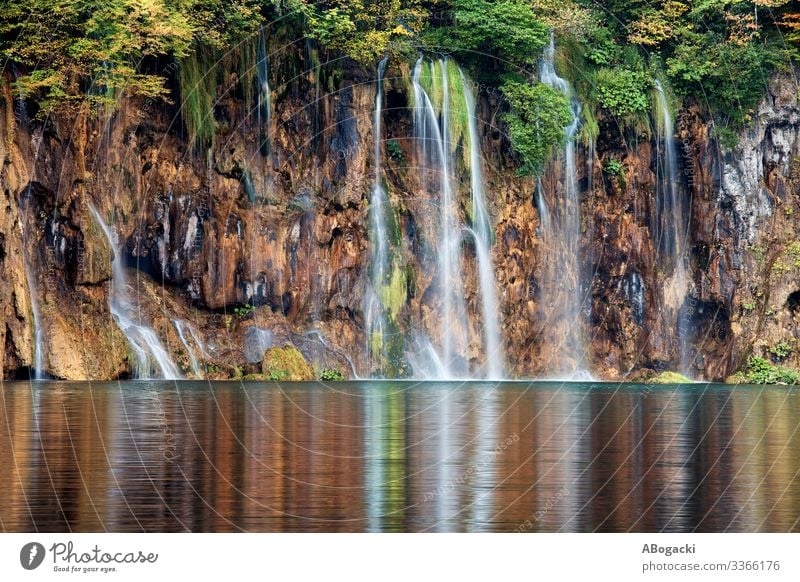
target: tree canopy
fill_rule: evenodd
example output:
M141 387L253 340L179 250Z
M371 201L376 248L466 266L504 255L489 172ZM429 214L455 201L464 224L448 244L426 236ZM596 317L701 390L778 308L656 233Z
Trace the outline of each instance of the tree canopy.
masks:
M509 133L525 167L532 168L555 133L544 139L526 126L548 127L562 118L557 96L537 83L537 64L551 31L557 36L559 74L569 80L586 107L629 121L649 113L654 79L659 78L678 98L693 99L706 107L721 125L740 126L748 121L764 92L770 73L797 58L800 41L800 14L790 0L455 0L35 0L6 0L0 15L0 49L5 60L5 78L11 81L17 96L35 101L40 118L60 108L86 103L112 108L123 92L148 98L188 102L197 108L211 108L216 85L221 77L206 70L220 63L254 54L241 48L244 39L254 39L263 26L279 18L286 22L295 38L306 38L329 57L346 56L369 68L386 55L411 61L421 52L452 55L481 82L499 88L507 96ZM209 139L214 126L201 127L209 112L184 116L194 139ZM173 77L183 95L170 94ZM241 68L243 83L254 67Z

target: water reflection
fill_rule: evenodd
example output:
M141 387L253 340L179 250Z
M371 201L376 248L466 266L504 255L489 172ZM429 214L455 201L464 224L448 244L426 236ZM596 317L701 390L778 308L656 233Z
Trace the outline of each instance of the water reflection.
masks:
M143 382L88 384L47 382L5 384L0 391L0 488L0 526L10 531L797 531L800 518L800 450L798 392L787 388L707 386L675 388L599 385L375 382L323 384L267 384Z

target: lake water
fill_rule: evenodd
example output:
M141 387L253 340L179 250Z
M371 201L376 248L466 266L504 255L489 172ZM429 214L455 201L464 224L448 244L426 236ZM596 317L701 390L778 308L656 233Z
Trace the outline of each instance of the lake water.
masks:
M609 384L434 382L252 383L131 381L108 383L5 383L0 390L0 527L5 531L602 531L800 531L800 392L786 387L735 387L705 384L656 387Z

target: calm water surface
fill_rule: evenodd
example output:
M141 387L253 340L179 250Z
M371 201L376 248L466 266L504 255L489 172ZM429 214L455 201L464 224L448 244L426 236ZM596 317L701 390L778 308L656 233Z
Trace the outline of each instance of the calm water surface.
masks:
M0 390L0 527L5 531L739 531L800 531L800 392L784 387L737 387L710 385L655 387L610 384L381 382L267 384L150 381L113 383L5 383Z

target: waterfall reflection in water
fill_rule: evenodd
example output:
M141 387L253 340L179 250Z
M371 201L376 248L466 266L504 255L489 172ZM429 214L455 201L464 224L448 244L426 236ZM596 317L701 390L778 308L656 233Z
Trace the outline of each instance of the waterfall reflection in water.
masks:
M610 384L393 382L262 384L136 381L124 383L6 383L1 390L0 467L0 523L5 531L795 531L800 529L800 443L797 393L784 389L707 385L652 387Z

